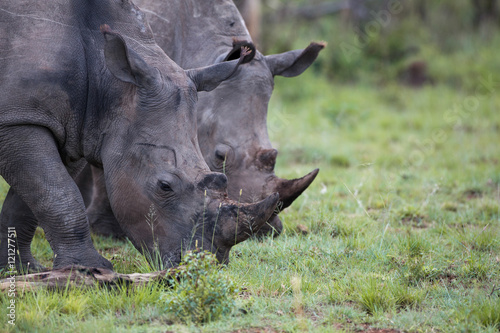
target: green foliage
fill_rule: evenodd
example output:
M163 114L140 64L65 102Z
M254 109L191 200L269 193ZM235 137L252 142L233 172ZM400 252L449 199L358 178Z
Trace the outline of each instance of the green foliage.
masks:
M9 186L7 184L4 179L0 176L0 210L2 206L8 191Z
M144 254L150 269L154 271L158 271L166 269L165 264L162 259L161 254L158 243L157 238L154 231L157 226L158 221L157 220L157 214L155 206L152 203L149 208L148 212L145 217L145 221L150 228L151 234L153 240L153 245L151 251L143 247L142 252Z
M399 276L406 284L415 286L419 286L421 283L426 281L431 282L436 280L440 278L443 273L439 268L434 267L432 263L426 263L425 259L419 258L415 258L409 257L399 268Z
M283 21L267 20L263 24L262 45L265 52L273 53L287 51L292 48L302 48L311 40L326 40L329 46L322 53L315 65L314 70L324 73L331 79L341 82L371 83L384 84L392 82L408 83L412 68L419 70L425 79L424 84L440 83L474 92L477 77L498 72L499 66L494 49L500 45L498 17L495 21L482 19L480 26L475 27L473 23L476 9L472 0L447 0L438 2L424 1L395 1L402 5L402 10L391 14L383 19L375 13L388 12L388 1L361 2L369 7L364 18L349 17L349 13L321 17L313 21L305 21L293 16L286 17ZM302 1L295 0L286 2L290 6L298 6ZM275 5L267 9L269 14L276 14Z
M425 253L429 251L430 244L426 240L419 236L412 233L401 238L399 240L398 246L401 253L408 256L410 258L421 258Z
M482 280L486 278L489 271L490 271L489 266L489 260L482 255L472 252L464 261L462 268L462 273L466 278L471 279L477 279Z
M395 305L395 297L385 283L375 278L371 277L366 280L361 280L355 290L356 293L354 298L364 311L365 311L369 314L373 314L377 312L384 312L392 309Z
M429 242L416 234L411 233L400 237L396 245L399 254L390 254L389 257L396 269L396 275L405 286L422 286L422 283L431 282L443 277L445 273L442 268L437 267L433 260L429 259L430 246Z
M470 316L473 321L479 322L482 326L487 327L491 327L495 329L500 330L500 297L492 297L476 300L477 303L473 305L472 311L470 312Z
M69 288L63 290L39 289L35 291L19 290L16 299L16 326L5 326L15 331L28 332L34 331L45 332L84 332L93 331L97 332L104 331L109 332L122 331L127 327L135 325L146 319L151 323L150 318L153 313L150 308L161 304L161 295L165 292L160 284L147 284L134 287L123 286L111 289L97 287L88 289ZM11 300L4 294L0 299L0 303L3 307ZM116 321L125 317L129 323L116 324Z
M411 206L406 206L399 210L398 213L398 218L401 223L405 223L409 224L418 225L424 220L424 216L420 213L420 208L415 207L410 205Z
M177 318L184 322L205 323L219 319L222 316L231 313L235 306L235 300L238 290L235 285L221 270L214 255L208 252L192 251L188 251L184 256L180 266L176 271L174 278L178 281L174 283L173 291L165 295L165 301L167 305L167 311L174 313Z
M396 281L383 276L375 276L371 275L366 279L360 279L354 283L353 290L353 300L361 306L361 308L369 314L381 313L403 308L413 308L421 304L425 297L425 290L407 286Z

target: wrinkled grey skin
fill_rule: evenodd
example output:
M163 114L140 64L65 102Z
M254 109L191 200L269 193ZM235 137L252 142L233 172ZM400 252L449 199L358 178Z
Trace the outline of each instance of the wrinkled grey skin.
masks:
M185 71L173 62L156 44L144 14L128 0L49 0L45 1L25 0L8 1L0 0L0 174L11 186L0 216L0 266L8 265L10 227L15 228L17 249L16 266L28 266L32 270L43 269L31 255L30 244L38 222L43 229L54 252L54 268L75 265L112 268L111 263L97 253L92 243L83 199L74 180L87 162L103 170L103 178L110 203L120 227L138 249L153 256L159 252L165 265L171 266L180 263L181 252L195 246L214 252L221 262L227 261L230 247L248 237L251 229L257 229L269 219L278 201L278 195L274 194L256 204L240 205L228 199L226 194L227 178L223 174L211 172L203 159L197 142L196 113L197 90L210 90L234 73L240 63L235 61L201 69Z
M199 94L198 113L198 139L203 156L211 170L225 173L228 178L228 195L233 200L249 203L258 201L275 192L279 192L280 197L279 210L286 208L309 186L318 173L317 169L300 179L290 180L281 179L274 174L277 152L272 146L269 139L266 122L268 105L273 90L275 74L290 77L298 75L310 66L325 45L321 43L312 43L306 50L297 50L275 55L264 56L258 51L251 63L240 67L235 75L211 92ZM136 4L147 14L158 45L177 63L184 68L212 65L239 56L239 46L234 47L234 38L251 44L251 39L241 16L233 2L228 0L137 0ZM102 184L95 184L92 203L88 210L92 229L95 233L120 237L124 235L114 223L110 209L106 207L106 202ZM282 229L282 224L276 213L269 222L256 233L278 235Z

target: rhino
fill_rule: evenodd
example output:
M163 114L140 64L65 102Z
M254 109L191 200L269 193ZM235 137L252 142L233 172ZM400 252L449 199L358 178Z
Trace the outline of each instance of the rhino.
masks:
M250 203L262 200L276 191L280 195L279 210L287 208L312 182L318 173L318 168L299 179L288 180L277 177L274 171L278 151L271 146L266 123L268 104L274 87L274 76L294 77L300 74L310 66L324 47L325 43L311 43L306 49L265 56L257 50L252 61L238 69L235 75L212 91L200 93L197 110L198 140L204 158L211 170L224 173L228 179L228 194L231 199L241 202ZM255 51L250 35L238 10L232 0L136 0L136 4L146 13L158 45L181 67L188 68L220 64L240 57L240 46L245 45ZM123 233L114 221L113 214L106 200L106 194L98 171L94 170L93 198L88 208L92 231L107 236L124 237ZM258 237L267 234L279 235L283 227L277 214L273 214L269 222L258 230L252 230Z
M249 237L250 229L258 229L270 218L280 197L275 193L256 203L240 204L227 198L227 178L224 174L210 171L198 146L196 113L197 91L210 91L233 74L249 53L242 49L240 59L186 71L173 62L155 42L144 13L129 0L72 0L68 1L0 0L0 174L10 186L0 217L0 264L3 268L15 259L16 266L36 270L44 269L33 257L30 246L37 225L41 226L54 253L53 269L73 265L112 268L112 264L98 253L93 245L83 199L75 180L87 164L102 170L104 182L111 207L121 228L137 249L152 257L160 257L166 267L177 265L181 259L182 252L191 248L210 250L222 262L227 262L230 248Z

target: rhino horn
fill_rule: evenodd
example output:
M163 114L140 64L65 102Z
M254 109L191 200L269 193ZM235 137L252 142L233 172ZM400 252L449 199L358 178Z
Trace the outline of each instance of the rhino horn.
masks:
M290 180L278 178L276 182L277 184L275 190L277 190L280 196L280 200L279 209L282 210L290 206L296 198L306 190L309 185L313 182L317 175L320 169L316 169L308 174L300 178Z
M279 193L274 193L263 200L256 203L248 204L229 205L221 206L220 216L223 241L227 244L232 246L241 242L249 238L263 226L270 219L274 212L279 200Z

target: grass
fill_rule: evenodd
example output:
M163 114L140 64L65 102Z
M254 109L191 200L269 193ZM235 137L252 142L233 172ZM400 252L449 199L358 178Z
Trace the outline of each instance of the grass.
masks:
M443 116L445 110L464 98L461 93L445 86L434 86L417 90L391 85L380 88L368 86L336 86L307 72L301 80L279 79L271 107L270 134L280 153L276 170L281 177L297 177L315 167L321 168L318 178L293 206L282 214L285 227L284 234L276 239L246 241L232 250L230 263L223 273L241 289L234 311L221 319L201 325L185 324L168 311L165 299L172 292L155 283L138 288L21 292L17 299L17 315L15 329L2 322L3 328L9 331L130 331L201 331L208 332L349 331L381 328L411 331L453 331L492 332L499 328L500 272L500 215L498 210L500 181L498 162L500 137L494 106L500 104L498 95L486 96L466 124L451 126ZM145 272L151 269L130 243L94 237L96 246L120 272ZM34 255L44 264L50 266L52 254L40 229L33 244ZM442 129L447 139L425 148L434 131ZM2 293L0 306L5 309L9 298ZM299 224L305 226L306 232L297 230ZM423 152L422 158L416 159L416 152Z
M284 233L276 239L250 240L232 248L230 264L221 272L241 290L233 311L219 320L202 324L185 324L169 310L166 300L174 292L157 283L137 288L99 289L23 292L16 298L16 327L10 327L2 314L0 331L77 332L97 331L116 332L291 332L372 331L376 328L416 332L497 332L500 328L500 147L500 119L497 114L500 100L497 90L475 97L472 87L481 83L482 75L468 76L467 87L439 83L413 90L392 81L382 85L333 83L312 70L295 79L277 78L269 116L269 133L274 145L280 152L276 169L279 176L289 178L299 177L318 166L321 170L314 183L281 217L284 223ZM115 270L124 273L151 271L149 265L130 243L95 237L94 242L99 251L114 264ZM42 264L50 266L52 253L40 229L32 246L35 256ZM0 294L0 308L5 310L10 299L6 294ZM448 65L439 57L439 70L452 69L461 65ZM9 188L0 181L0 202Z

